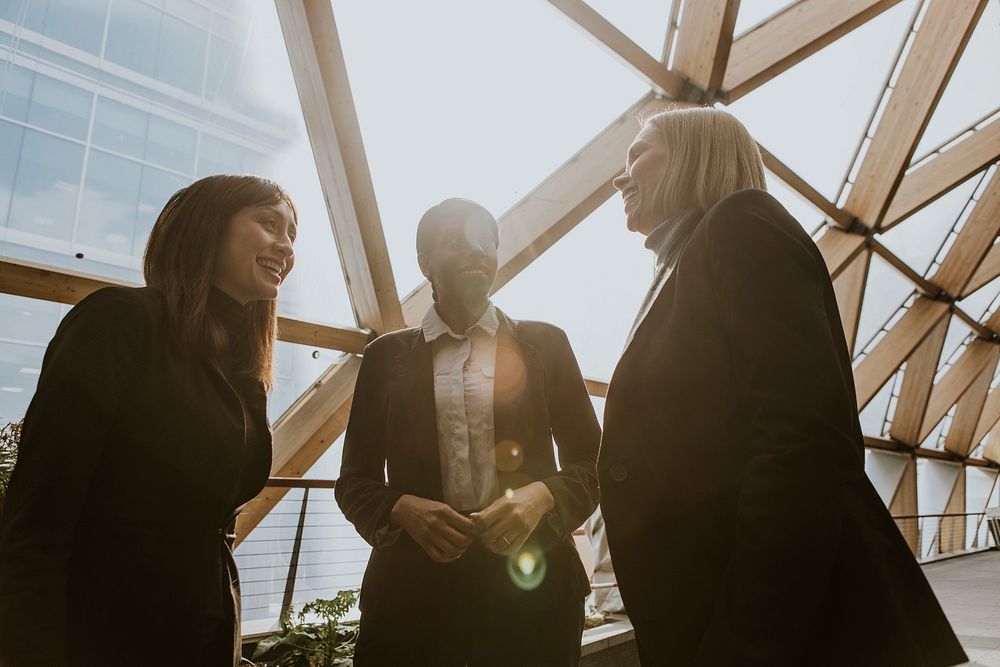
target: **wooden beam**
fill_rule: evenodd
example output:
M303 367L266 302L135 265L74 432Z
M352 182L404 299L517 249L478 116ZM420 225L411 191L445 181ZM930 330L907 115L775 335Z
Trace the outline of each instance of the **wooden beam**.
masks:
M933 389L928 404L927 412L919 436L919 441L923 442L935 427L966 392L979 376L982 371L995 357L997 350L995 343L981 339L973 339Z
M907 359L902 384L890 427L890 437L914 448L922 442L919 437L933 386L949 324L950 318L944 317L937 322L927 336Z
M978 420L971 447L974 449L990 432L1000 420L1000 392L995 389L989 392Z
M1000 464L1000 428L994 427L990 433L989 437L984 447L983 457L995 464Z
M1000 357L1000 347L996 344L989 344L991 353L982 369L959 400L945 440L945 450L961 456L968 456L974 446L974 438Z
M598 380L590 378L585 378L585 382L590 396L597 397L606 397L609 384L607 381Z
M645 51L600 14L582 0L548 0L552 5L566 16L579 28L613 56L636 73L652 86L656 93L678 99L691 99L698 96L699 92L687 82Z
M655 100L652 95L646 95L499 219L500 235L500 266L497 289L515 275L605 201L611 193L610 183L621 171L627 149L638 130L637 115L662 109L671 103ZM303 397L275 428L275 451L272 476L295 477L305 472L346 429L350 406L347 389L352 388L358 371L353 365L344 362L331 370L319 383L319 387ZM405 297L402 306L408 322L417 324L431 302L429 285L425 283ZM240 539L247 534L284 494L283 489L271 489L254 504L253 510L240 525Z
M964 297L971 294L1000 276L1000 244L994 244L987 252L987 254L967 285L961 296Z
M844 229L851 227L854 222L854 217L828 200L810 185L789 167L776 158L770 151L759 145L765 168L825 216Z
M668 24L661 56L661 63L666 66L669 66L670 57L678 30L679 26L679 17L682 0L671 0L670 15L668 20Z
M888 509L892 515L912 516L918 514L917 491L916 460L911 457L908 461ZM912 552L918 556L920 549L919 519L897 519L896 523Z
M903 316L886 334L854 370L857 395L857 406L859 411L865 407L890 377L924 340L942 319L947 317L950 309L947 303L920 297L912 305Z
M849 353L853 356L868 275L872 254L871 250L865 249L852 260L833 283Z
M0 292L22 297L74 305L96 290L111 286L128 287L142 287L140 285L70 270L46 266L23 260L4 258L0 260ZM359 354L372 337L371 332L359 328L333 326L278 316L278 339L287 342Z
M904 176L882 222L881 230L886 231L945 194L993 162L1000 158L1000 119L997 119Z
M828 227L823 235L816 243L826 263L831 279L836 280L841 273L850 263L865 247L867 239L863 235L849 233L833 227Z
M723 83L728 104L733 102L896 4L900 0L800 0L791 4L767 21L736 38L733 43Z
M702 89L711 92L721 88L733 39L733 32L740 4L740 0L703 0L685 3L679 29L677 47L672 68Z
M360 325L380 333L404 327L404 323L349 81L330 0L276 0L276 6L302 110L353 308Z
M941 264L930 279L947 293L953 295L963 294L976 271L992 247L1000 229L1000 170L993 175Z
M932 0L928 6L863 160L844 207L874 229L878 228L895 193L923 132L938 102L986 4L986 0Z

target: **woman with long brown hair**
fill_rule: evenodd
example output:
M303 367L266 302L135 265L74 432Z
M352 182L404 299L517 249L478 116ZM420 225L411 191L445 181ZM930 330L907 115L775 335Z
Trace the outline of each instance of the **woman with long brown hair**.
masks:
M47 350L36 393L26 414L20 449L0 528L0 665L234 665L240 661L240 609L238 575L231 551L236 514L264 486L271 465L271 432L266 416L266 392L271 386L271 361L276 332L276 296L293 263L297 216L288 194L277 184L256 176L218 175L202 179L172 195L151 231L144 258L145 288L105 288L85 298L64 318Z

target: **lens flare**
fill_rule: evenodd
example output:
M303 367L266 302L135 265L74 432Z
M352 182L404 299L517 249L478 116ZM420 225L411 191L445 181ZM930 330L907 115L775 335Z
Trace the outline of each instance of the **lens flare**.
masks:
M518 552L509 556L507 560L507 570L512 583L522 590L529 591L538 588L544 580L547 572L547 562L542 551L533 547L525 547Z
M524 459L522 447L516 442L509 440L504 440L497 444L495 448L495 458L497 469L503 472L516 472L521 466Z

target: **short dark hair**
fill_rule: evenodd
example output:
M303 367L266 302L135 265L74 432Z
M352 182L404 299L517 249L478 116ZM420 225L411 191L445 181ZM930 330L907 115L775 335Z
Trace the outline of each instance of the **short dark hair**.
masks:
M432 207L425 212L418 223L416 235L416 248L418 254L427 254L437 239L438 234L443 224L458 218L466 219L473 218L491 223L495 238L499 244L498 228L496 219L486 208L471 200L460 198L449 198Z

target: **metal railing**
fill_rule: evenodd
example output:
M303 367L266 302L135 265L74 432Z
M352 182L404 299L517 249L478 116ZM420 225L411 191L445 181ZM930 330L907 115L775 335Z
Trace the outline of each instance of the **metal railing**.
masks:
M952 513L917 515L902 515L893 517L900 531L919 561L928 561L947 556L978 551L998 546L1000 534L1000 520L996 517L988 517L984 511L976 513Z

